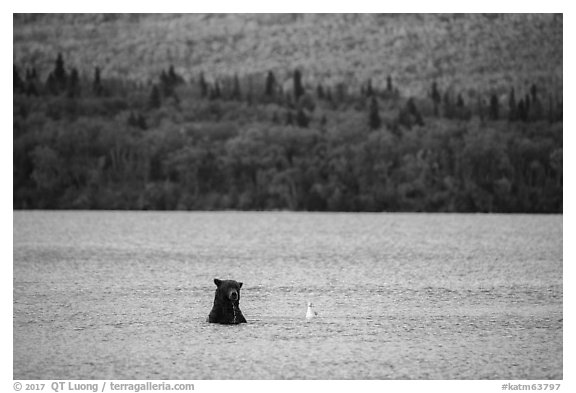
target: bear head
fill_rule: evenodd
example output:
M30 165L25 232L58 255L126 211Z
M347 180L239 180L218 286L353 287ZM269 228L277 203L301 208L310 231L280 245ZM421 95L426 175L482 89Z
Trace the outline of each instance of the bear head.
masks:
M244 283L233 280L226 280L214 279L214 282L217 287L213 307L208 318L208 322L226 324L234 324L245 323L247 322L242 313L239 307L240 295L240 290L243 284Z
M238 282L234 280L222 280L215 278L214 282L217 287L216 292L216 298L220 300L226 301L239 302L240 298L240 290L243 284L242 282Z

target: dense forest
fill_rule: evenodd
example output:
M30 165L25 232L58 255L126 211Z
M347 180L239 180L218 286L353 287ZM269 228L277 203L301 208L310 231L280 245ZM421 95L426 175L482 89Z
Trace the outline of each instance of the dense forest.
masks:
M460 92L432 81L421 96L407 95L391 74L381 84L368 79L355 88L345 82L304 84L305 69L292 69L287 83L274 72L229 75L216 78L201 73L187 80L170 65L148 83L104 74L101 69L83 70L67 66L68 59L58 54L51 68L43 73L29 64L15 64L13 77L14 209L116 209L197 210L229 209L252 210L481 212L562 212L563 167L562 100L549 87L530 82L519 91L511 87L505 94Z

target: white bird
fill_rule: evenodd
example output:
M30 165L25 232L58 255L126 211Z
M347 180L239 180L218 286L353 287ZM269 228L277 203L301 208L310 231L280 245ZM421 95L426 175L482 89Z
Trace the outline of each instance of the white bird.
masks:
M310 302L308 302L308 306L306 315L306 319L309 320L313 318L319 314L317 312L313 310L313 304Z

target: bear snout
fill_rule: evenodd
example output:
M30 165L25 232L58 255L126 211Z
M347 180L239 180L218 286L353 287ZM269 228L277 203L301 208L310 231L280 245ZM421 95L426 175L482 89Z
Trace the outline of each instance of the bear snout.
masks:
M235 290L231 290L229 294L229 298L232 300L238 300L239 296L237 291Z

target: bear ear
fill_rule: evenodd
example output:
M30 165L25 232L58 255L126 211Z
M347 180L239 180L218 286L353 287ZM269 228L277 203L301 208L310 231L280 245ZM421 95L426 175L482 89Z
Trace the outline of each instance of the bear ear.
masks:
M243 283L242 282L238 282L239 289L242 288Z
M215 285L218 287L221 285L222 281L222 280L215 278L214 281Z

